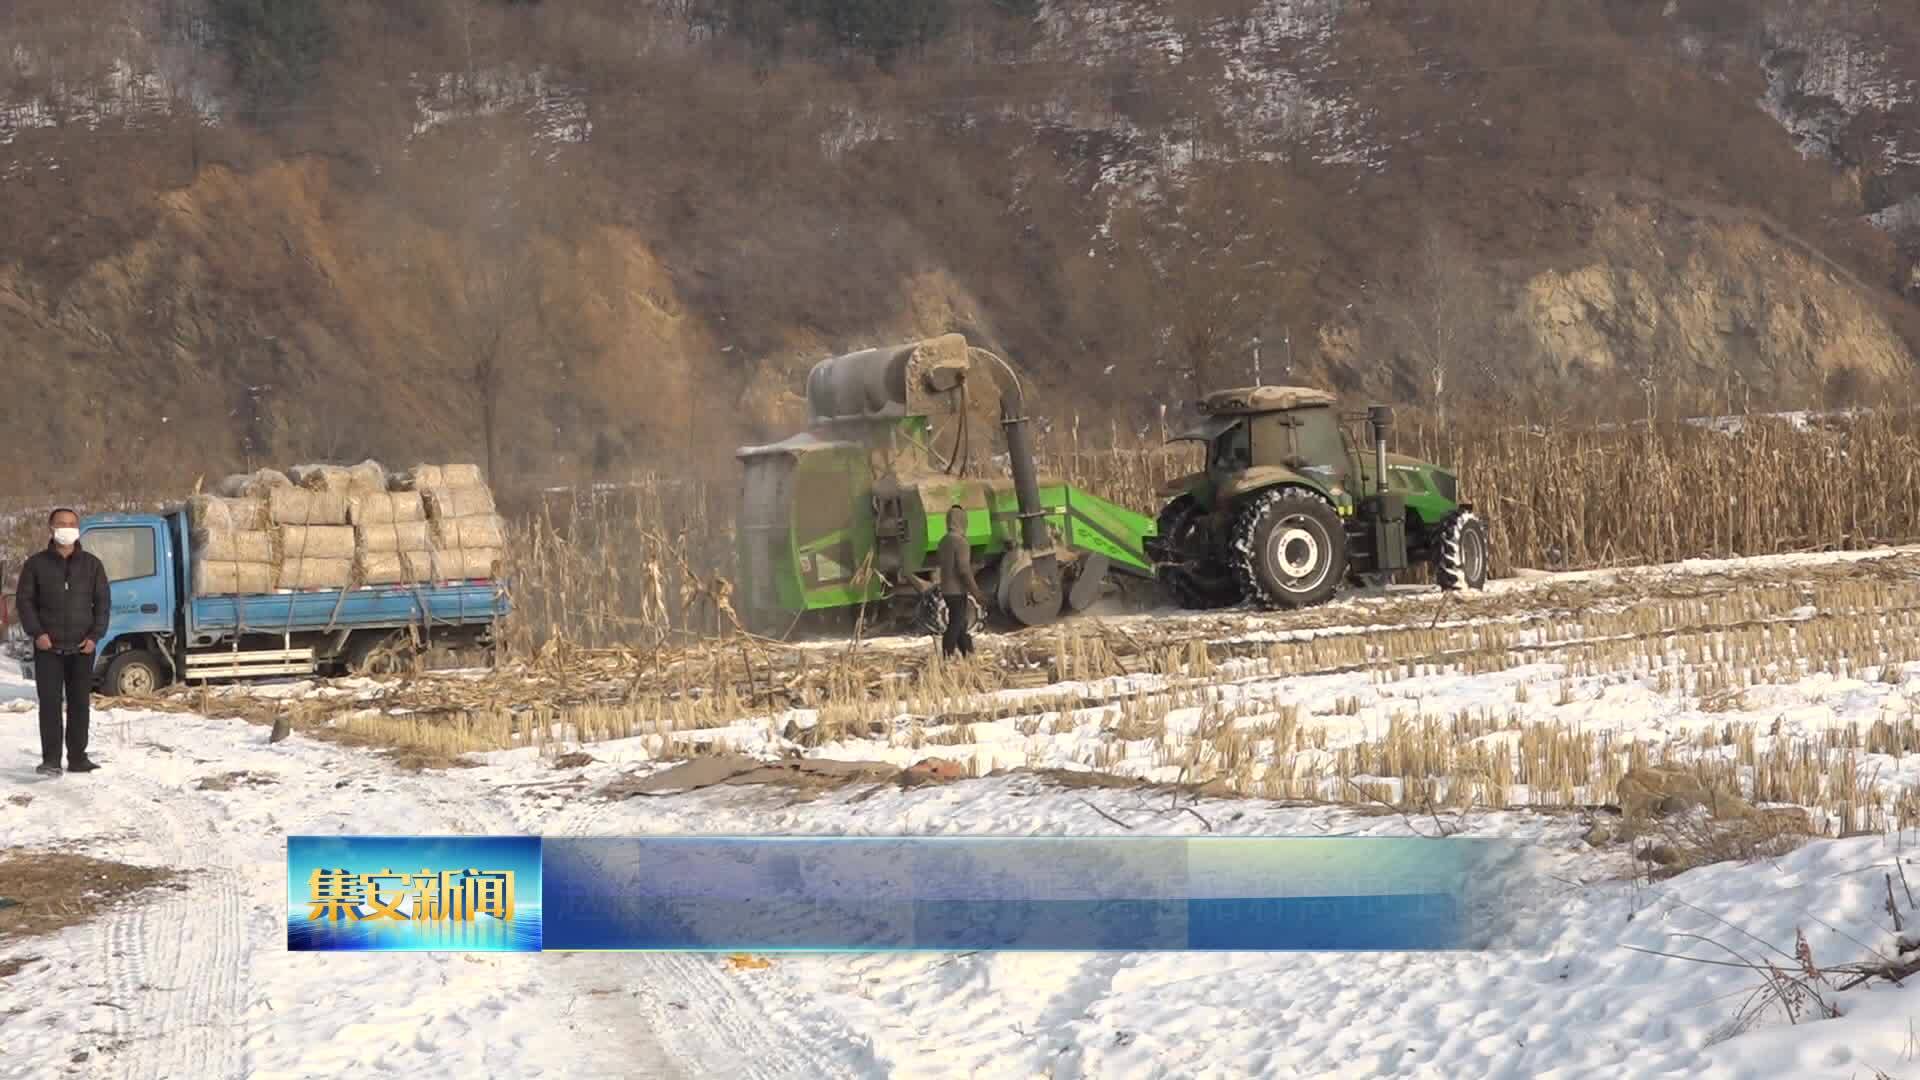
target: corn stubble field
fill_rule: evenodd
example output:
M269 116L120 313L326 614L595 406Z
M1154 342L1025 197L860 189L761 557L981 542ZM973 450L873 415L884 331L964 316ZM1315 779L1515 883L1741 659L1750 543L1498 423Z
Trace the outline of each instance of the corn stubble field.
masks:
M391 750L410 765L445 766L475 752L531 747L563 763L579 752L633 762L726 754L911 763L946 758L969 776L1021 768L1104 775L1197 797L1228 794L1341 804L1406 815L1427 833L1450 833L1468 811L1523 807L1593 815L1595 843L1638 841L1653 873L1726 856L1762 854L1802 837L1920 826L1920 552L1728 564L1684 571L1612 569L1686 559L1851 550L1920 540L1914 415L1877 413L1829 424L1748 419L1731 432L1682 423L1606 431L1542 432L1455 423L1446 442L1410 424L1399 450L1459 465L1469 495L1490 517L1501 575L1526 567L1600 572L1511 577L1476 595L1405 587L1301 612L1142 613L1123 604L1043 630L988 635L970 663L944 663L923 639L842 637L783 643L739 634L730 617L731 489L650 475L581 493L548 493L518 517L513 587L518 613L494 672L432 672L275 698L218 689L181 692L171 707L285 721L317 736ZM1191 461L1155 445L1055 451L1046 470L1142 510ZM1678 790L1705 809L1688 824L1636 814Z
M730 615L731 488L646 474L626 483L537 496L517 514L511 575L517 611L494 672L434 673L278 697L212 688L177 692L170 707L286 721L318 736L387 749L415 766L445 766L470 753L532 746L557 759L586 745L644 760L728 753L892 761L949 758L971 776L1012 767L1093 772L1189 792L1339 803L1410 815L1432 833L1471 809L1534 807L1597 813L1606 838L1608 814L1636 803L1638 778L1659 774L1696 792L1719 826L1660 844L1678 862L1765 850L1780 837L1920 826L1920 649L1920 554L1722 568L1715 572L1626 571L1503 580L1484 593L1445 595L1417 588L1353 597L1308 612L1140 613L1123 604L1043 630L988 635L972 662L943 663L921 639L769 641L739 633ZM1395 449L1454 465L1493 529L1497 575L1523 568L1594 570L1700 558L1848 550L1920 540L1920 427L1914 414L1880 412L1825 423L1753 418L1731 425L1655 424L1601 431L1407 423ZM1192 469L1192 458L1154 443L1085 446L1075 429L1070 445L1051 449L1042 469L1137 509L1152 510L1161 484Z

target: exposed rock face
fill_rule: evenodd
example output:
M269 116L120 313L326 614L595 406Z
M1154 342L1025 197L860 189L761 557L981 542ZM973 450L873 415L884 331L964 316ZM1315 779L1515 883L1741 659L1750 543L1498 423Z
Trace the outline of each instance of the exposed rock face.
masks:
M1912 369L1911 352L1861 283L1806 248L1753 221L1686 219L1672 212L1623 208L1607 214L1600 251L1606 259L1568 270L1546 270L1521 284L1517 315L1556 375L1576 374L1646 376L1697 384L1731 376L1757 387L1791 392L1845 371L1886 378Z

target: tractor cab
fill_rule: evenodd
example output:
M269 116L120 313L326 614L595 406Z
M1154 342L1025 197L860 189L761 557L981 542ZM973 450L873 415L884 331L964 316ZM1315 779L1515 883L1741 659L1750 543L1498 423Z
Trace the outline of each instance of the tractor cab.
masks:
M1203 420L1174 440L1202 441L1208 446L1204 479L1196 477L1216 502L1274 482L1301 482L1322 491L1336 507L1350 512L1353 500L1347 491L1348 481L1364 472L1360 457L1335 410L1336 398L1321 390L1298 387L1257 387L1216 392L1198 402Z

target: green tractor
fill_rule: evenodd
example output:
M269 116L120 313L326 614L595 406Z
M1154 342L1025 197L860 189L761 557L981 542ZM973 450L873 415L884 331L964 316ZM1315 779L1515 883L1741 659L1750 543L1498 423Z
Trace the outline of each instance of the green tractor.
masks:
M1312 388L1264 386L1217 392L1200 401L1201 423L1175 440L1198 440L1207 446L1206 470L1174 482L1163 494L1173 496L1163 509L1148 548L1165 591L1184 608L1221 608L1246 601L1294 609L1324 603L1345 583L1375 588L1416 562L1429 562L1442 589L1482 588L1488 572L1489 539L1486 525L1458 495L1456 476L1439 466L1386 452L1391 410L1375 405L1362 414L1341 415L1331 394ZM1361 450L1344 422L1364 422L1371 430L1371 454Z
M805 388L810 430L780 442L736 451L744 473L738 540L737 609L750 631L773 636L859 612L875 625L906 624L936 635L945 630L946 607L940 600L934 559L951 506L964 507L976 578L993 601L993 613L973 605L977 627L994 615L1015 626L1039 626L1088 607L1104 594L1110 572L1151 580L1155 574L1144 548L1154 520L1038 474L1022 385L1005 360L952 334L913 343L867 350L823 360L810 371ZM990 442L996 428L1004 435L1004 475Z

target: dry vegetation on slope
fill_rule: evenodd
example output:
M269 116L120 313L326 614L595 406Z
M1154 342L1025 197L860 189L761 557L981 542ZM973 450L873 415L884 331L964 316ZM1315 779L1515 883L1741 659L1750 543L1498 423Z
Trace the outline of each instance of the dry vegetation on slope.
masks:
M1159 400L1247 377L1258 339L1264 373L1445 406L1602 400L1614 411L1844 401L1911 374L1917 331L1901 231L1865 221L1912 194L1914 20L1878 5L1539 0L1431 5L1288 0L1029 5L983 0L907 5L948 19L883 28L899 48L877 49L828 4L458 0L441 3L34 0L14 8L0 137L0 346L10 391L0 403L0 490L39 493L52 462L83 460L81 484L165 488L243 458L491 456L503 484L673 460L721 477L732 445L792 425L790 392L812 358L899 335L965 328L1039 374L1049 412L1145 423ZM1849 83L1807 41L1868 41ZM242 8L288 21L234 23ZM240 48L267 30L278 52Z

